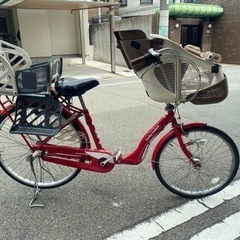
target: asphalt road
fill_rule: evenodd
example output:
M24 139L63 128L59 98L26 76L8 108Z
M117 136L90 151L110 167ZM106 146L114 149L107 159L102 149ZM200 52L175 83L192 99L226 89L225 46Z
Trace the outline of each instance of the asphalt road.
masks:
M126 229L132 229L135 225L170 211L190 202L171 193L161 185L150 165L150 156L152 148L151 147L144 162L137 166L116 166L109 174L101 174L82 171L79 176L67 185L57 189L41 191L41 198L45 204L45 208L29 208L28 206L34 191L17 183L0 171L0 211L1 215L0 230L0 240L68 240L72 239L87 240L103 240ZM104 146L112 151L117 150L120 146L127 152L134 149L141 137L156 120L164 114L164 104L154 102L146 96L140 81L135 77L125 77L102 73L98 75L101 85L85 94L85 101L91 112L99 135ZM240 148L240 124L239 120L240 112L239 104L240 84L240 66L225 65L224 69L229 81L229 96L224 102L214 105L198 106L188 103L180 107L183 122L198 121L206 122L223 130L231 136ZM240 211L239 201L240 197L238 195L185 222L164 232L153 239L189 239L206 228L221 221L232 214ZM70 74L77 75L72 70ZM138 240L133 236L132 240Z

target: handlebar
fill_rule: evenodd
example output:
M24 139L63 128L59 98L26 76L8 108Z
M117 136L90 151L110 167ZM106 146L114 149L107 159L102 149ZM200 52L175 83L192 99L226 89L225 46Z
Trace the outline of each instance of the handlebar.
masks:
M184 48L184 49L193 54L199 57L209 61L213 61L217 63L219 63L223 60L222 59L221 55L213 52L207 51L209 52L201 52L198 47L196 47L192 45L186 45Z
M183 48L186 50L191 53L200 57L201 57L202 52L196 48L190 45L187 45Z
M141 56L132 60L131 61L132 66L133 65L138 63L144 60L145 59L145 55Z
M133 65L138 63L144 60L151 59L155 62L159 62L160 53L156 51L152 48L150 48L147 53L142 56L139 57L132 60L131 59L131 64Z
M219 63L223 60L222 59L221 55L213 52L201 52L200 48L197 47L192 45L186 45L184 48L184 49L193 54L201 58L206 60L216 62L214 63ZM131 60L131 64L133 65L141 62L144 60L152 60L153 63L161 63L160 56L163 54L161 54L164 50L164 49L157 51L156 51L152 48L150 48L147 53L142 56L139 57ZM165 48L165 50L166 50L170 48Z

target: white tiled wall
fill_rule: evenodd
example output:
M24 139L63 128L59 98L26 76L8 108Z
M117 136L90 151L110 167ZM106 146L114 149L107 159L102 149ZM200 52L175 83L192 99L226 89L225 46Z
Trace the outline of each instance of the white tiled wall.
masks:
M31 57L42 57L51 56L51 44L49 30L48 25L48 21L47 10L31 10L19 9L18 12L18 16L21 36L22 44L22 46L27 52L30 56Z
M77 53L76 40L76 35L75 22L74 13L71 13L71 11L64 11L48 10L48 15L49 29L52 55L64 54L75 54Z
M22 46L28 53L32 57L48 57L54 55L77 54L76 37L76 31L74 14L69 11L43 10L27 10L19 9L18 12L19 27L20 29L22 41Z

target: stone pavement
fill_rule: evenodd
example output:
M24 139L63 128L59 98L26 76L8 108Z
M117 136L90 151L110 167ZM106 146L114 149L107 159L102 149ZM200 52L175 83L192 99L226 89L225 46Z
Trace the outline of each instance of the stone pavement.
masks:
M82 58L78 57L64 57L63 60L63 75L66 76L74 76L78 78L83 77L81 78L91 77L98 78L96 79L108 78L129 77L136 76L136 75L133 70L128 69L128 67L116 66L116 72L114 73L111 72L111 66L110 64L97 61L94 60L90 61L86 61L85 65L82 64ZM237 65L220 63L223 67L223 69L229 67L238 67Z
M80 77L82 76L84 77L88 76L89 77L101 78L108 77L122 77L120 76L127 77L136 76L134 72L126 67L116 66L116 72L114 73L111 72L111 65L106 63L101 62L92 60L93 61L86 61L85 65L82 64L82 59L78 57L66 57L64 58L63 59L63 75L68 75Z

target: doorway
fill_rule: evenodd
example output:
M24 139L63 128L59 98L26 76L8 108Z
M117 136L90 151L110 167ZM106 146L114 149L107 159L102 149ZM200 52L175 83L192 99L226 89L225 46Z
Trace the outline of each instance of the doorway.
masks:
M11 15L11 10L7 9L0 9L0 39L2 40L16 45L16 39L13 33L14 25Z
M183 47L188 44L194 45L200 47L201 49L202 39L202 25L182 25L181 32L181 43Z

